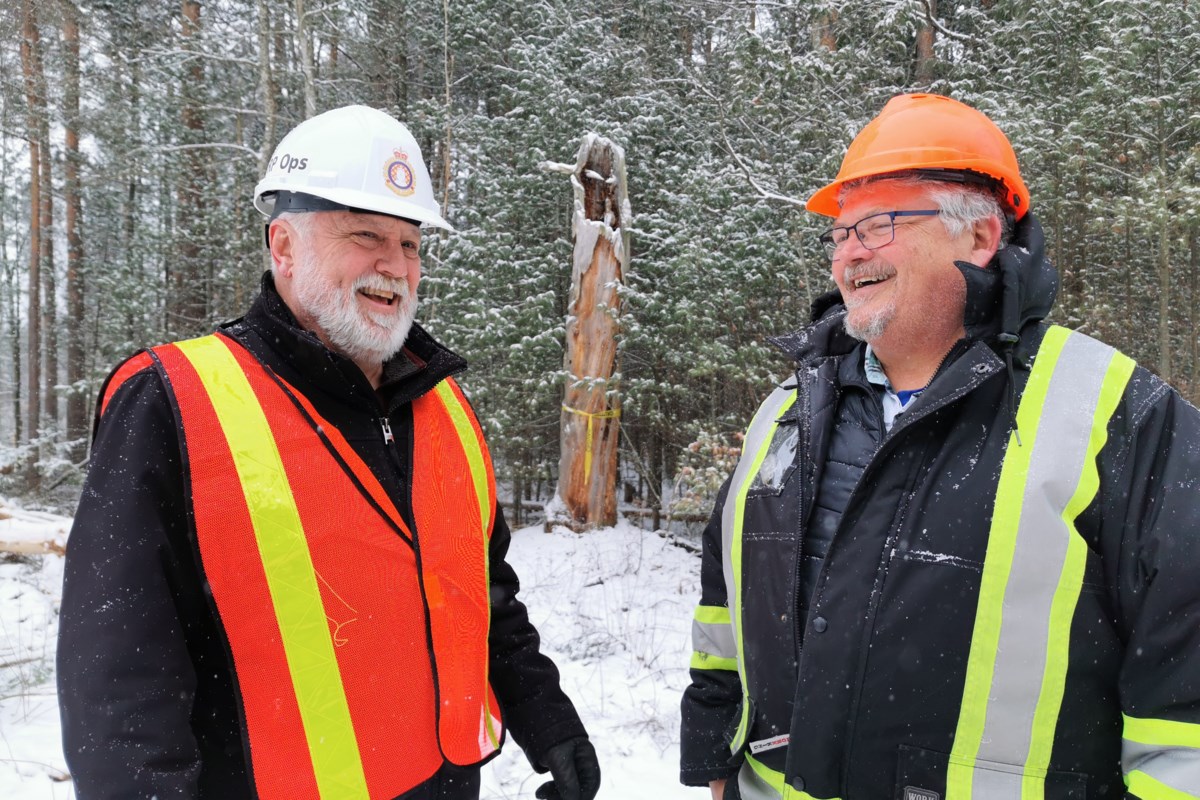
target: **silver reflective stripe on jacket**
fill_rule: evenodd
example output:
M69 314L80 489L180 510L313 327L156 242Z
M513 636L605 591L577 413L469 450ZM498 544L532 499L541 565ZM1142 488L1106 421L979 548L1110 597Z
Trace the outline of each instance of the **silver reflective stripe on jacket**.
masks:
M947 774L947 796L956 800L1006 798L1036 800L1042 797L1066 680L1071 624L1083 582L1088 547L1074 527L1075 518L1093 501L1099 484L1096 459L1106 440L1108 423L1117 406L1135 364L1107 345L1057 326L1045 334L1018 409L1016 432L1010 438L1000 476L983 571L960 714Z
M731 618L728 607L699 605L695 612L692 627L693 654L690 666L695 669L712 669L737 670L737 650Z
M1175 721L1123 716L1122 767L1130 794L1145 800L1176 800L1200 797L1200 725Z

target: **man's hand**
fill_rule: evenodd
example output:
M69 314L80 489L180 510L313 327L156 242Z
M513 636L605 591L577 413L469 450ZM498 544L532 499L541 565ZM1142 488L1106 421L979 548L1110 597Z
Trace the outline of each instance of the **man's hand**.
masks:
M712 800L722 800L726 783L726 779L717 780L711 781L709 785L712 796Z
M594 800L600 785L600 768L594 747L586 737L576 737L557 744L548 750L541 760L549 770L553 780L543 784L536 790L535 797L541 800Z

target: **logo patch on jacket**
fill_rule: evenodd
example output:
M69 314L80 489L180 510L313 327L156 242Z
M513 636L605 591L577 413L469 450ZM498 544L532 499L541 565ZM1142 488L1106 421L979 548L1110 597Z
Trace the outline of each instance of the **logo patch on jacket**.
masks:
M903 800L940 800L940 794L934 791L916 787L906 786L903 793Z
M755 754L787 746L790 740L790 733L777 736L748 743L752 753Z

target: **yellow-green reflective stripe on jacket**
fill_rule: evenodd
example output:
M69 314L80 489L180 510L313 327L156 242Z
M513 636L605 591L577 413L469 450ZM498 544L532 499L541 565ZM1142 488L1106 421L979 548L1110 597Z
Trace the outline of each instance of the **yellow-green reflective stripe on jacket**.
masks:
M946 797L960 800L1003 798L1042 800L1045 780L1066 681L1071 623L1082 586L1087 546L1074 527L1075 518L1093 501L1099 484L1096 459L1107 438L1107 428L1135 364L1105 344L1057 326L1046 331L1017 412L1018 434L1011 435L1000 475L984 566L959 719L948 769ZM1020 766L1014 771L975 768L979 762Z
M749 688L745 669L744 646L740 627L741 601L741 564L742 530L747 493L760 469L777 429L776 421L797 401L796 386L777 388L760 407L752 420L743 444L743 450L731 480L729 493L722 511L722 531L723 571L736 649L738 670L743 694L742 712L738 727L730 745L731 752L739 752L746 741L749 723Z

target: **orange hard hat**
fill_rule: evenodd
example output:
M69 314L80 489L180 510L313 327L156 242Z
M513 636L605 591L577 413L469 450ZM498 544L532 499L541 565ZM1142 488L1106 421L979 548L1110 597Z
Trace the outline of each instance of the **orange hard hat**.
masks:
M838 195L843 184L856 179L905 171L948 170L950 180L993 183L1016 219L1023 217L1031 205L1029 192L1020 175L1015 153L1005 134L983 113L948 97L928 94L908 94L893 97L878 115L858 134L850 145L835 180L818 190L805 205L809 211L835 218L840 210Z

